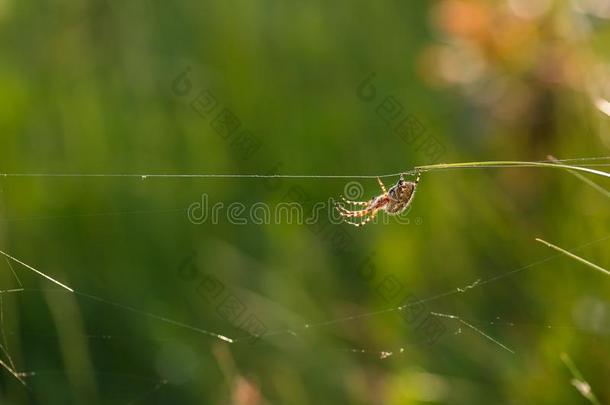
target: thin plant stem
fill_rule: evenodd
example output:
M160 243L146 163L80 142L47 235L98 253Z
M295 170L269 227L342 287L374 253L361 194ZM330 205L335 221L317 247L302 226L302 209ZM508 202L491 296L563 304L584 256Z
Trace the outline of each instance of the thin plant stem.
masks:
M595 189L606 197L610 199L610 192L596 183L592 180L582 174L577 172L573 170L567 170L572 174L579 179ZM562 163L553 156L549 155L548 159L554 163Z
M505 167L538 167L559 169L580 171L609 178L610 178L610 173L605 172L598 170L585 167L560 164L548 162L537 162L515 161L485 161L481 162L469 162L444 164L446 163L420 166L415 167L415 171L425 172L463 168Z
M607 275L610 275L610 271L604 268L586 260L585 259L559 247L539 238L536 238L536 241L540 242L553 249L574 259L586 265Z

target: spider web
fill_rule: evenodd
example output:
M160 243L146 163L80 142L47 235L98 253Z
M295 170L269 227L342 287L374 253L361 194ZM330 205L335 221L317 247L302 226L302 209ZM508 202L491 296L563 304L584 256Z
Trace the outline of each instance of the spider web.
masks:
M179 328L231 345L245 344L252 340L252 336L232 337L148 311L77 290L65 285L38 269L4 252L0 251L6 258L6 263L20 288L0 290L0 348L3 359L0 359L0 366L26 388L28 379L44 375L44 372L30 371L20 371L10 353L6 337L7 333L4 321L4 302L3 297L7 294L39 293L43 291L60 291L100 303L107 306ZM403 311L412 306L437 301L452 295L462 294L527 270L561 256L561 254L553 254L518 268L503 272L487 279L478 279L466 285L433 295L409 304L327 320L307 323L288 329L270 331L256 338L267 339L280 336L289 336L298 337L306 333L312 333L316 330L360 319L380 316L390 313ZM549 329L569 329L578 332L578 328L571 326L555 326L548 324L537 324L533 323L523 324L501 320L500 317L486 321L465 319L457 314L453 314L430 311L430 315L449 320L455 323L453 334L455 336L464 334L464 328L471 331L480 338L501 350L514 354L516 350L484 330L485 325L501 325L515 328L520 326L537 327ZM11 261L15 262L36 273L53 283L62 287L62 289L34 289L24 287ZM347 348L341 350L351 353L374 356L382 360L395 355L402 355L408 352L409 345L391 349ZM168 380L157 380L150 377L130 376L152 382L152 387L128 403L136 403L144 400L168 384ZM132 337L107 334L99 335L91 334L86 338L109 340L130 338ZM586 247L608 240L608 236L579 246L571 250L577 251Z
M64 294L71 294L84 300L95 302L101 305L194 333L230 346L245 345L252 341L252 336L229 335L197 325L175 319L135 306L112 300L74 288L58 280L44 270L44 263L35 265L24 258L17 258L6 252L0 251L5 257L6 268L10 271L18 287L0 291L0 350L1 354L0 367L28 390L28 380L45 375L45 371L39 370L24 371L11 355L7 337L11 332L5 326L5 306L4 299L5 295L39 294L45 291L60 292ZM563 255L558 253L547 256L523 266L484 279L478 278L446 291L442 291L411 303L324 320L314 320L285 329L272 330L255 337L266 340L276 337L285 338L296 338L314 333L322 333L322 329L361 319L376 317L393 313L399 313L417 305L438 301L451 296L465 294L550 261ZM498 317L492 320L486 320L467 318L458 313L440 311L429 311L428 314L448 322L452 327L453 336L464 336L466 330L499 350L513 354L519 350L486 330L488 326L501 325L514 328L523 327L537 327L549 329L568 329L578 332L578 327L531 323L527 324L502 320ZM410 346L401 346L393 348L366 348L346 347L340 350L356 354L369 355L382 360L407 353ZM30 288L23 284L18 271L12 264L16 264L34 273L61 288L50 289ZM130 376L146 382L151 386L128 402L136 403L145 401L168 384L168 380L147 376ZM107 212L87 214L93 216L134 215L183 212L187 209L177 209ZM88 339L118 340L134 338L112 334L87 334ZM66 216L50 216L46 217L26 217L8 219L4 221L23 221L48 218L61 219ZM569 249L575 251L608 240L609 236Z

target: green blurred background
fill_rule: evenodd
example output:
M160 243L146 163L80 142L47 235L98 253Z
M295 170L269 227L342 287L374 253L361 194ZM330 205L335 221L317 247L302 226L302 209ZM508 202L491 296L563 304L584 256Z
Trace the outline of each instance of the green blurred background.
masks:
M234 224L222 213L216 223L189 221L186 208L206 196L209 204L277 205L288 200L308 205L341 195L349 182L367 199L380 192L375 179L222 179L111 177L0 177L0 249L68 284L82 294L72 294L12 263L26 291L1 294L5 346L27 386L0 368L0 403L83 404L145 403L150 404L565 404L588 403L570 383L571 375L559 358L564 351L572 358L603 403L610 403L610 279L566 257L551 257L554 253L533 240L541 237L576 252L601 266L610 266L608 197L570 174L552 169L464 169L423 174L407 223L372 224L360 229L328 222L325 217L314 224ZM157 1L153 0L39 1L0 0L0 173L260 173L344 175L394 173L441 161L535 160L609 155L610 139L610 7L606 0L402 1ZM432 345L414 312L394 311L347 319L446 293L454 293L425 302L421 311L458 315L516 352L512 354L454 319L441 318L444 332ZM206 334L129 310L125 306L244 341L229 344ZM6 260L0 262L0 289L20 287ZM226 108L241 124L232 134L214 119ZM533 264L527 269L459 294L456 289ZM407 137L395 128L407 116L411 125ZM246 320L264 335L254 339ZM238 312L225 311L227 302L237 303ZM435 142L432 149L420 145L423 139Z

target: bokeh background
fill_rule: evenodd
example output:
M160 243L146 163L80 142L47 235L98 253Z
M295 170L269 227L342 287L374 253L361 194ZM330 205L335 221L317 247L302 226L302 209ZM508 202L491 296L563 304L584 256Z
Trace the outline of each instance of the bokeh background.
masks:
M347 184L367 198L380 193L375 179L227 179L128 177L0 177L0 249L70 285L81 294L71 294L15 263L0 261L0 289L23 286L25 291L0 294L6 350L27 386L0 368L1 404L130 404L587 404L571 382L572 376L559 357L567 352L603 404L610 402L610 279L533 241L540 236L605 267L610 267L609 198L570 173L555 170L498 168L424 173L408 221L371 224L361 229L328 222L323 214L314 224L236 224L225 216L230 203L276 205L289 201L308 206L342 194ZM0 168L2 173L150 174L169 173L270 173L340 175L397 173L418 165L445 162L610 156L610 4L605 0L288 1L158 1L152 0L38 1L0 0ZM190 221L186 209L206 197L208 205L225 204L217 220ZM443 318L440 329L423 323L431 311L460 317L514 351L508 351L455 319ZM460 293L457 289L530 265L526 269ZM166 319L242 340L232 344ZM408 311L379 311L436 296Z

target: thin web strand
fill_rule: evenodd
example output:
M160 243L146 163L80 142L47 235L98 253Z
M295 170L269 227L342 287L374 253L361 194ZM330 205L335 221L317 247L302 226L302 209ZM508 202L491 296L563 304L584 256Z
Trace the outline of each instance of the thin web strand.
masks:
M0 254L1 254L10 259L18 263L50 281L54 283L71 292L74 292L74 290L66 285L62 283L42 272L29 265L10 255L1 250L0 249Z
M0 333L2 340L2 345L0 345L12 368L14 371L16 368L15 363L14 363L9 351L8 344L5 331L6 329L4 321L4 309L3 296L4 295L0 294Z
M349 348L337 349L338 351L364 355L368 355L376 357L381 360L397 355L404 355L408 350L423 345L423 343L411 343L392 349L387 349ZM573 326L553 325L546 324L500 321L500 317L496 317L494 321L487 321L475 320L479 324L488 324L491 326L501 326L514 328L519 327L534 327L548 329L563 329L577 331L582 330ZM95 340L122 340L133 341L148 340L164 342L168 339L150 338L143 338L125 335L102 334L98 335L86 334L84 338ZM488 333L483 331L479 328L461 318L461 323L505 350L515 352L494 338ZM151 390L149 394L143 394L140 398L134 401L139 402L167 384L167 380L159 380L157 384ZM460 318L454 315L429 312L431 315L435 316L455 319ZM30 377L39 375L43 373L33 371L25 373L16 373L23 377ZM56 335L37 335L52 339L57 339ZM462 334L462 327L452 334L455 336ZM299 335L292 331L284 331L288 334L298 337ZM36 291L42 291L40 290L26 290L23 292ZM49 290L52 291L63 292L63 290ZM233 339L236 344L240 339ZM9 331L8 334L15 334ZM251 340L252 336L247 339Z
M307 323L299 328L285 329L272 331L256 337L263 338L288 334L297 335L297 331L303 331L316 328L330 326L359 319L367 318L400 311L410 307L438 300L445 297L463 293L468 291L513 275L561 256L559 253L541 259L513 270L496 275L487 279L478 279L474 282L463 287L460 287L400 306L388 308L370 312L352 315L344 317L313 323ZM579 250L594 244L610 239L610 234L609 236L586 243L579 246L572 250ZM247 338L236 338L234 342L244 341L248 339L252 340L251 336Z
M364 175L360 174L350 175L271 174L230 174L208 173L142 173L138 174L130 173L0 173L0 177L35 177L50 178L55 177L66 178L140 178L144 180L148 178L219 178L223 179L238 178L266 179L271 178L316 179L368 179L396 177L402 174L414 174L415 170L428 171L475 168L510 167L548 167L569 168L561 163L610 160L610 157L593 157L591 158L582 158L564 159L555 161L547 160L527 162L514 161L510 162L479 162L444 164L419 166L412 170L388 174L372 175ZM568 166L573 169L587 171L586 166L610 166L610 164L583 164L579 166Z
M210 336L228 343L234 343L234 340L224 335L213 332L194 326L159 315L154 314L131 306L112 301L90 294L78 291L72 291L77 295L112 306L163 322L175 326Z
M24 377L23 373L19 373L14 370L2 360L0 358L0 366L5 369L16 379L24 386L28 386L23 378Z
M433 312L429 313L438 317L451 319L455 320L474 331L482 336L510 353L515 354L515 351L511 349L499 341L483 331L460 317L455 315Z
M562 254L555 254L508 272L503 273L485 280L478 279L465 287L461 287L401 306L360 314L314 323L308 323L303 325L300 329L304 331L310 329L338 324L354 320L376 316L402 310L412 306L436 300L448 296L461 293L501 279L525 270L534 266L552 260ZM69 289L73 293L99 302L132 312L176 326L216 338L228 343L235 343L246 340L246 338L233 339L223 335L158 315L116 302L112 301L93 295ZM284 335L288 334L296 336L297 332L293 329L282 329L269 332L257 337L264 338L279 335ZM578 250L590 245L596 243L609 239L610 235L605 237L582 245L572 250ZM3 290L3 292L19 292L24 291L24 289ZM44 274L22 262L17 261L40 274ZM247 339L252 339L251 335Z
M180 328L189 330L194 332L212 337L228 343L234 343L234 340L224 335L220 334L192 325L185 323L160 315L159 315L124 304L106 299L95 295L82 292L74 289L71 293L106 305L113 306L120 309L135 313L139 315L160 321ZM53 289L31 288L20 288L16 289L1 290L0 293L21 293L34 292L39 293L44 291L51 292L65 292L65 289Z
M31 221L46 220L57 220L79 218L104 217L109 216L134 215L155 215L159 214L182 213L188 212L188 207L186 208L181 208L157 210L115 211L109 212L111 211L103 212L68 215L42 216L24 217L6 218L0 219L0 222L6 222L4 223L13 222Z
M11 263L8 258L5 257L5 260L11 271L16 280L19 285L19 287L23 287L23 285L20 279L14 269Z
M420 303L427 302L447 296L464 292L481 286L524 270L533 266L550 260L560 255L558 254L543 259L512 271L507 272L483 281L479 279L463 288L459 288L402 306L327 321L310 324L306 324L301 328L304 330L319 327L332 325L352 320L398 311ZM108 300L97 296L76 291L72 289L67 290L78 295L109 305L132 312L176 326L187 329L206 335L211 336L228 343L236 343L244 339L232 339L220 334L187 324L126 305ZM269 337L274 335L289 334L297 336L297 333L291 329L284 329L273 332L270 332L258 337ZM487 338L502 345L491 337L465 321L461 320L464 325L480 333ZM2 252L6 256L31 269L39 274L44 275L45 274L24 263ZM582 245L575 250L610 238L608 235L607 237ZM24 288L7 290L1 291L1 293L20 292L26 291ZM20 375L10 368L6 369L16 376ZM512 351L504 346L507 350Z

